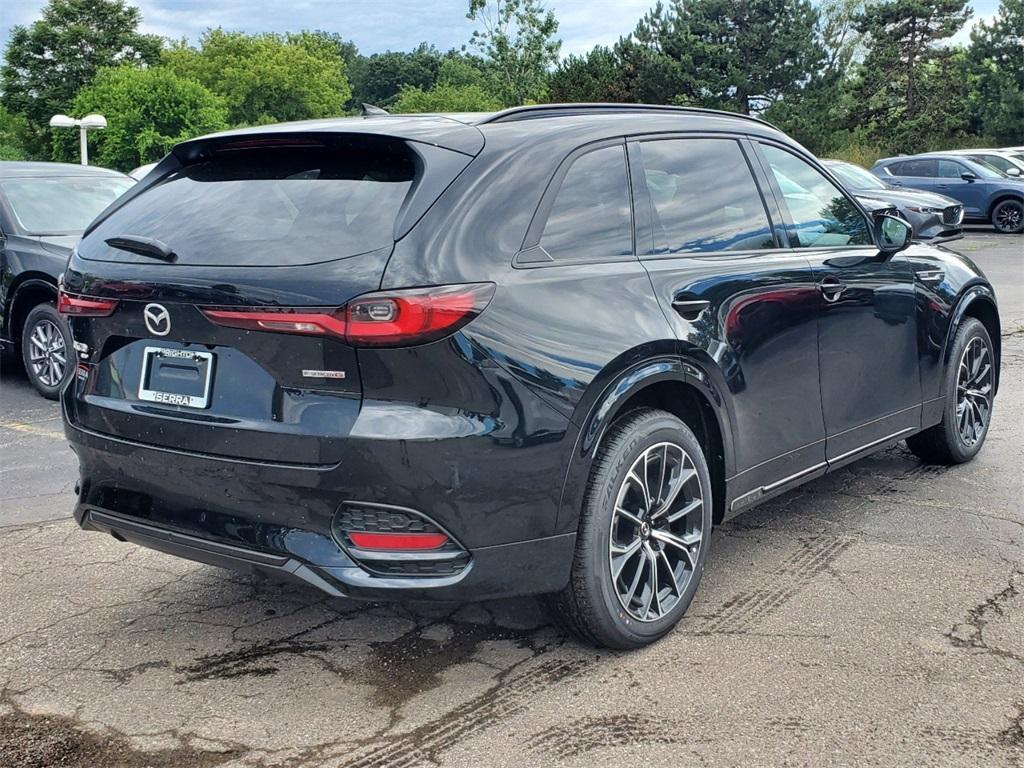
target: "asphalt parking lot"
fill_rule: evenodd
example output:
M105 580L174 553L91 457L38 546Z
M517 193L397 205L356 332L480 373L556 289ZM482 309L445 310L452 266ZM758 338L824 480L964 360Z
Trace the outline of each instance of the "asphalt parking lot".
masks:
M80 532L69 518L77 465L62 436L57 405L37 397L8 360L0 382L0 767L265 768L440 766L743 765L1024 766L1024 239L977 230L950 247L970 255L989 275L1000 299L1004 332L1002 382L987 446L972 464L954 468L926 467L899 446L805 486L716 529L706 576L688 616L670 637L641 653L613 654L582 646L553 627L535 600L437 607L353 603L301 588L262 582Z

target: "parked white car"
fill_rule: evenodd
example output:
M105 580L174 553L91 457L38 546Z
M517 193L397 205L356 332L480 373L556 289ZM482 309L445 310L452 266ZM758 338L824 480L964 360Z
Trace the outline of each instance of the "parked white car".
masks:
M157 164L155 162L140 166L129 173L130 176L138 181L147 175Z

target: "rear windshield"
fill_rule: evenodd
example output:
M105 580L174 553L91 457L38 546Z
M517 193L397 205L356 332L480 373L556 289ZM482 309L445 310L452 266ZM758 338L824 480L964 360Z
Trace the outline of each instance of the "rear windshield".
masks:
M177 264L220 266L267 266L308 264L348 257L392 244L394 221L416 178L416 163L404 142L373 137L339 138L333 142L251 147L252 141L222 148L211 159L184 167L122 207L90 233L79 249L82 258L139 262L147 258L107 247L104 242L107 238L130 235L157 238L177 253Z
M126 177L108 176L79 176L75 177L10 179L0 182L0 186L19 225L25 234L36 235L76 235L84 231L94 218L121 194L134 185L134 181Z

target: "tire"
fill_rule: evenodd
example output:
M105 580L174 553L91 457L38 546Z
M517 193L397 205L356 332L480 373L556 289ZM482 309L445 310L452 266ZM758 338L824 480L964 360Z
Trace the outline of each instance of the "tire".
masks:
M699 585L710 542L713 501L710 477L703 449L689 427L677 417L660 410L643 408L631 411L614 423L599 447L585 495L569 584L561 593L551 597L549 604L557 620L582 639L597 646L623 650L645 646L669 633L685 613ZM647 491L634 470L640 466L646 467ZM648 499L646 512L641 509L643 498ZM632 555L621 554L634 547Z
M1007 199L998 203L992 211L991 222L997 231L1006 234L1018 234L1024 231L1024 201L1015 199Z
M949 364L944 374L943 387L945 401L942 422L907 439L906 443L912 452L928 464L956 464L968 462L979 452L985 440L991 420L996 372L992 341L984 325L978 319L967 317L961 324L954 337ZM971 421L981 428L969 429ZM959 386L966 376L967 387ZM977 370L973 368L975 359L978 363Z
M75 361L72 351L70 332L65 321L57 312L53 304L43 302L30 310L23 326L21 338L21 351L22 359L29 381L40 394L49 399L57 399L61 390L72 374Z

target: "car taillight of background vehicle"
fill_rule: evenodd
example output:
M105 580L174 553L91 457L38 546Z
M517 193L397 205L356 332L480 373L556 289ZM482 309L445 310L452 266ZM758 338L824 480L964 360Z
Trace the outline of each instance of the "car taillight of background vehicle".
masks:
M203 307L202 311L208 319L219 325L250 330L338 337L355 346L406 346L425 343L447 336L463 327L482 312L493 297L495 286L490 283L481 283L386 291L364 295L337 309L285 308L229 308Z
M111 315L118 306L118 300L73 295L60 290L58 294L57 310L61 314L67 315L103 317Z

